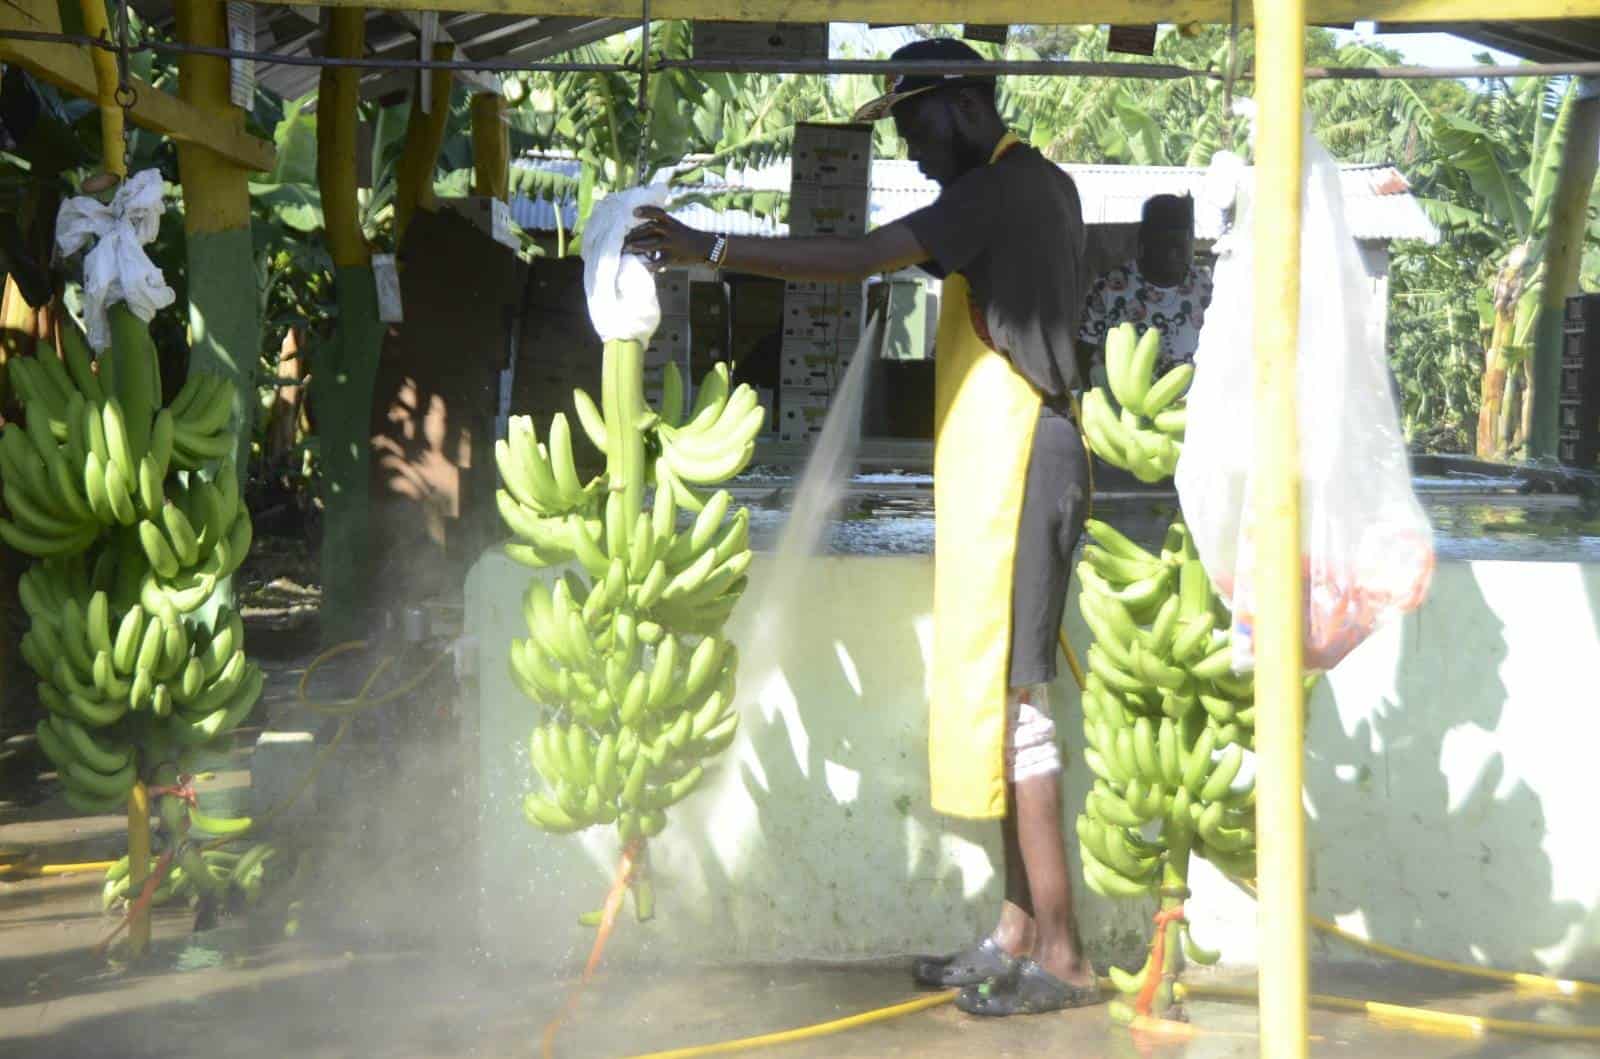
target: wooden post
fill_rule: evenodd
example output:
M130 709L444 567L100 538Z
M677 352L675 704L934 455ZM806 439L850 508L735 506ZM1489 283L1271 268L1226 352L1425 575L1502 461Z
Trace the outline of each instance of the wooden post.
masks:
M336 334L316 348L311 397L317 421L323 470L325 515L321 559L323 595L320 617L322 639L330 643L363 638L370 579L369 422L384 328L378 318L378 304L370 250L361 230L357 198L356 147L359 93L359 70L333 67L323 69L319 86L318 173L329 250L334 262L338 311ZM365 9L339 8L330 13L326 44L329 56L355 58L364 53Z
M1259 705L1257 735L1260 1051L1261 1059L1306 1059L1309 995L1306 839L1303 804L1304 728L1302 669L1303 603L1297 381L1301 277L1305 0L1255 0L1258 113L1255 244L1255 492L1250 513L1255 529L1255 693Z
M247 171L199 143L178 143L179 171L184 198L191 341L190 368L222 374L233 382L235 457L240 483L246 481L260 342L260 326ZM179 60L179 96L229 126L244 129L245 114L231 103L231 72L227 59L184 53ZM176 0L177 32L182 42L211 47L228 46L226 6L219 0Z
M1579 291L1580 272L1588 226L1587 209L1600 157L1600 78L1581 81L1564 142L1561 166L1551 207L1540 310L1531 376L1532 425L1527 438L1529 459L1553 457L1558 453L1562 326L1566 299Z
M509 170L510 160L509 129L506 121L504 99L499 93L485 93L474 94L471 103L471 133L474 162L473 195L505 200L509 199Z

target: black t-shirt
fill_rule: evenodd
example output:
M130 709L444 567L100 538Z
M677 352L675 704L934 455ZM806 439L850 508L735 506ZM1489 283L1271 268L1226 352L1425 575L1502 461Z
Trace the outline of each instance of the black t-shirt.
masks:
M1078 388L1075 342L1087 284L1084 274L1085 233L1079 196L1072 178L1033 148L1018 144L992 164L971 170L943 189L936 202L904 218L921 245L932 257L922 268L938 278L957 272L965 277L982 312L995 348L1009 356L1017 370L1050 401Z

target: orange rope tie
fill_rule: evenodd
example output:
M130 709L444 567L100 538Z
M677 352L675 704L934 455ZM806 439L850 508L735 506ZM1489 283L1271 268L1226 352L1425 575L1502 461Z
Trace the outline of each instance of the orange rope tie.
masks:
M178 778L177 784L172 786L153 786L148 788L148 794L151 799L167 796L175 797L184 802L191 809L197 808L197 792L193 784L194 777L190 775L183 775Z
M1171 908L1158 911L1153 918L1155 933L1151 947L1150 964L1142 987L1135 1004L1135 1014L1141 1016L1150 1016L1154 997L1164 973L1166 942L1166 926L1175 921L1182 921L1185 917L1183 905L1179 904Z
M603 951L611 933L628 888L638 867L643 840L636 838L626 846L621 856L615 878L605 900L595 940L579 983L570 991L560 1012L545 1026L542 1037L542 1059L554 1059L554 1041L559 1028L571 1015L583 990L590 982L599 966Z

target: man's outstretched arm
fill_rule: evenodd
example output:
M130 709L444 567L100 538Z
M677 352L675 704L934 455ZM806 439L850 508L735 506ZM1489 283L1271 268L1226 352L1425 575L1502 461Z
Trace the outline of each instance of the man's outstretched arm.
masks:
M818 237L784 238L730 237L722 269L785 279L827 282L851 282L924 263L930 256L907 225L898 221L860 237ZM653 206L636 211L643 222L628 234L624 250L645 255L662 264L679 265L705 264L717 236L685 226Z

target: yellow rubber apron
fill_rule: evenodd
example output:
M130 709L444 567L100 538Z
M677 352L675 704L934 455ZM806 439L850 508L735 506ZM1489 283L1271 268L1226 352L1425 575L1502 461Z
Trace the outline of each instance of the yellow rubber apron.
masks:
M936 519L934 629L930 706L930 763L932 806L939 813L973 819L999 818L1007 811L1004 762L1015 548L1031 448L1041 402L1040 394L978 333L968 282L958 274L944 280L936 345L934 489ZM996 149L990 164L1017 141L1008 135Z

